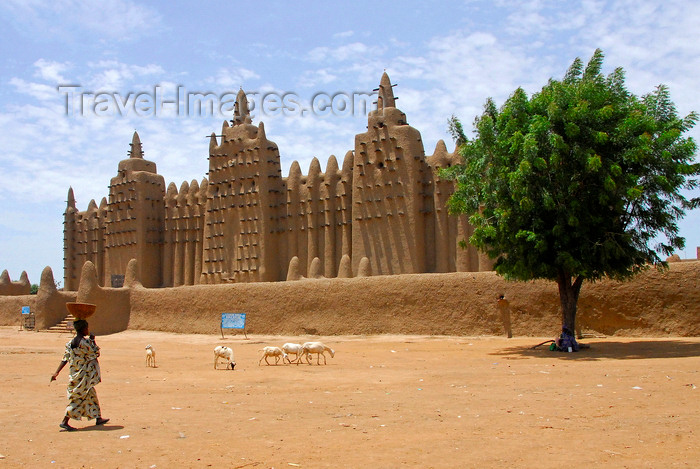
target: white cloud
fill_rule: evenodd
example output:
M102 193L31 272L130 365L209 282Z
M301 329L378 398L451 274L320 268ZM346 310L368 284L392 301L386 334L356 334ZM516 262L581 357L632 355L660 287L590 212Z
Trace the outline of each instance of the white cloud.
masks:
M336 38L342 39L350 37L354 35L354 31L350 30L346 31L333 34L333 37Z
M213 83L227 91L238 91L239 87L245 87L247 81L259 78L259 75L250 69L240 67L234 69L226 68L222 68L212 77L206 79L206 82Z
M404 55L394 58L389 69L390 76L394 82L408 81L408 85L401 85L394 90L400 100L397 105L406 113L409 121L422 132L427 151L431 151L435 141L446 138L447 118L454 114L461 118L468 129L473 117L481 113L481 107L489 96L502 103L516 87L521 86L532 92L547 81L551 67L547 64L539 64L520 47L514 46L490 33L480 32L455 31L446 35L430 39L426 45L427 51L420 56Z
M0 6L13 16L12 21L20 31L32 30L28 34L55 38L75 35L81 32L88 32L103 38L113 40L133 40L141 36L161 29L161 16L152 8L146 5L142 5L130 0L101 0L98 6L91 0L5 0Z
M15 90L19 93L25 94L31 96L36 99L42 101L47 101L55 98L57 94L57 89L55 86L51 86L39 83L28 82L19 78L14 77L9 80L9 84L15 87Z
M147 77L162 76L165 72L161 66L156 64L138 65L128 64L113 60L100 60L102 61L87 63L92 72L85 81L84 87L94 90L115 91L122 90L127 84L131 85L135 79L142 77Z
M698 110L697 77L700 70L700 54L697 49L700 42L700 31L697 27L700 22L700 3L672 1L662 5L652 1L621 1L610 3L595 16L588 19L589 26L581 29L578 38L579 42L602 48L606 56L606 64L611 67L622 65L626 72L628 87L636 94L651 92L656 84L664 83L670 86L672 95L679 106L686 113L692 109Z
M301 77L299 80L299 86L308 88L311 87L315 87L323 85L327 85L337 80L338 76L329 69L319 69L317 70L308 70L302 73Z
M378 55L384 52L385 48L376 46L369 46L360 42L355 42L333 48L324 46L315 48L310 51L307 56L308 60L313 62L330 61L340 62L347 61L359 61L368 59L370 57Z
M163 139L157 142L162 154L170 157L163 167L167 170L174 166L183 174L189 173L192 166L184 154L200 143L206 152L205 140L196 138L191 134L195 129L201 138L207 134L196 125L183 119L173 120L172 114L150 119L140 117L127 108L125 114L115 113L104 116L94 115L87 106L85 113L77 112L70 116L65 115L65 94L59 93L56 87L15 77L9 80L17 92L33 97L36 103L7 104L0 114L0 134L6 150L0 157L0 167L4 176L12 180L23 181L23 192L25 200L52 203L64 198L69 186L73 186L78 200L88 201L93 197L98 202L106 193L105 187L115 172L118 161L124 158L134 129L146 128ZM63 76L69 66L39 58L35 63L37 77L49 81L57 79L85 84L77 92L87 89L100 89L129 94L125 90L150 91L141 87L137 80L162 76L166 73L159 65L149 64L144 66L128 64L116 61L100 61L88 64L81 77ZM0 201L14 198L14 188L0 186ZM206 172L206 164L198 166L198 176Z
M67 70L70 66L69 64L46 60L41 58L34 63L34 65L37 69L34 76L53 83L65 83L66 79L60 74Z

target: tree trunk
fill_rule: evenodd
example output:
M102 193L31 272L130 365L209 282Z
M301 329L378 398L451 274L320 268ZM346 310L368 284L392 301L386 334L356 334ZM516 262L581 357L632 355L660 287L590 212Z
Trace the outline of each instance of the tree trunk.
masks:
M568 330L572 336L575 332L575 325L578 299L583 280L583 276L579 276L572 282L572 275L564 271L560 271L557 280L559 291L562 319L562 328Z

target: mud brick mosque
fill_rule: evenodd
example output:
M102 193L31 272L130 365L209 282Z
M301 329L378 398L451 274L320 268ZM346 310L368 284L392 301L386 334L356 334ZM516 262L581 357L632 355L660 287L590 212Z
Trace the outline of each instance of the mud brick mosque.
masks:
M331 155L323 174L318 159L314 158L306 176L294 161L286 178L282 176L278 146L266 137L263 122L253 126L244 91L238 93L232 122L224 121L221 135L210 135L208 178L166 186L154 163L145 159L138 133L134 133L128 158L118 163L117 175L110 180L108 198L103 198L99 206L92 200L85 211L77 211L73 190L69 189L64 222L64 289L77 290L83 264L89 260L95 265L101 286L120 286L130 259L137 259L139 279L146 288L233 282L275 282L310 277L336 277L492 270L492 263L471 246L463 249L457 244L472 234L466 217L449 215L445 206L454 189L454 182L440 179L436 170L459 162L459 155L448 153L444 141L439 141L432 156L426 157L420 132L408 124L405 114L397 109L390 79L384 72L378 89L377 108L368 114L367 131L355 136L354 150L348 151L341 164Z

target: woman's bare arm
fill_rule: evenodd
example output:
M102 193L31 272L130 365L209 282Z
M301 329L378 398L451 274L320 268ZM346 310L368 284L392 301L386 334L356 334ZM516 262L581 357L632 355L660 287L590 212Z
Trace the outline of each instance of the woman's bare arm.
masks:
M63 360L62 360L59 365L56 371L52 376L50 381L55 381L60 372L65 366L67 363L67 361Z

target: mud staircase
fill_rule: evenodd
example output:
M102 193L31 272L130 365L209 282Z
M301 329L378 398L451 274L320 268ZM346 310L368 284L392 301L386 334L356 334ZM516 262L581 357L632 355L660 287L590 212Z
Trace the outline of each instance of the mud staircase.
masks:
M73 315L69 313L62 321L57 324L46 329L46 332L61 333L72 333L74 329L73 326L73 322L77 319Z

